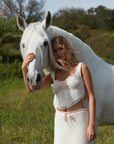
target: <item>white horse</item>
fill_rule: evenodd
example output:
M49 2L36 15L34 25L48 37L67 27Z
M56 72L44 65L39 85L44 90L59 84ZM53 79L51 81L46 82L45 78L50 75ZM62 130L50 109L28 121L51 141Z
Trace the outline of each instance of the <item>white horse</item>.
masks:
M90 47L83 42L72 34L65 31L57 27L51 26L51 15L49 11L42 23L38 22L27 25L24 19L20 16L17 17L17 20L18 26L23 32L23 33L20 45L22 55L23 59L27 54L31 52L35 54L36 58L29 64L28 68L27 81L30 87L33 88L39 88L41 84L42 80L42 71L45 70L49 72L54 69L52 68L54 67L59 67L56 62L52 53L51 40L54 36L60 35L66 38L72 47L76 52L78 61L86 63L91 73L96 101L96 128L100 125L113 125L114 123L114 66L107 63L95 54ZM87 98L84 103L86 108L88 109ZM94 140L94 144L96 143L96 140ZM55 101L56 103L56 98Z

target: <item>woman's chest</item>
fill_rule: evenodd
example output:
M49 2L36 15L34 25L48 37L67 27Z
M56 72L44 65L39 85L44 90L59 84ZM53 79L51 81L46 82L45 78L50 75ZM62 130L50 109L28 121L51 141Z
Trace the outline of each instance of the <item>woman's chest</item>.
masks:
M82 79L79 77L75 75L73 75L71 76L67 78L65 78L67 79L63 81L55 80L53 84L53 90L57 92L59 92L61 90L67 89L71 90L80 88L82 84Z
M66 79L68 78L74 74L72 71L67 71L69 72L65 71L61 71L63 72L60 71L58 72L56 72L55 75L55 80L62 81L68 80Z

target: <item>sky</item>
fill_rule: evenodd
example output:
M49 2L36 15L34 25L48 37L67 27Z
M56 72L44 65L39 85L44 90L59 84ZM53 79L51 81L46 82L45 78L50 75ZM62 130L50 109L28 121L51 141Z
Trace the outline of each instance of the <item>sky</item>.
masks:
M59 9L66 8L73 8L71 7L78 8L84 8L82 9L87 10L92 7L96 8L97 7L100 5L104 6L110 9L114 9L114 0L46 0L45 6L44 8L46 12L49 11L53 14L57 12Z

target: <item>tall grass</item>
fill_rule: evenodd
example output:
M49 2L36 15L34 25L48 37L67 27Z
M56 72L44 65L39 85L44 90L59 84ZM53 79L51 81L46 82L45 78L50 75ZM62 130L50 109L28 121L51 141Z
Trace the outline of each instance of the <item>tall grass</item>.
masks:
M53 98L53 94L51 88L51 87L41 91L33 93L28 93L26 92L24 84L23 79L7 79L5 80L0 80L0 144L53 144L53 140L54 136L53 134L54 130L54 117ZM99 127L98 132L98 140L97 144L113 144L114 142L114 127L112 126L106 126L104 127Z
M1 83L0 84L0 115L1 135L0 144L44 144L53 143L53 125L54 111L52 103L53 103L53 95L51 91L51 87L43 91L30 94L28 94L24 88L24 85L23 80L15 79L17 80L10 80L6 81L6 80Z

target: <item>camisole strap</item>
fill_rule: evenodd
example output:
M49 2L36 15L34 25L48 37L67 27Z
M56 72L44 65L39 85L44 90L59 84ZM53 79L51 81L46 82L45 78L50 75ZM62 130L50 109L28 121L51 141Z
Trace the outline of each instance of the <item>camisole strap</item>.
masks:
M54 82L55 79L55 71L52 71L51 73L51 77Z
M77 71L78 72L80 76L82 76L81 71L81 65L84 63L81 62L78 64Z

